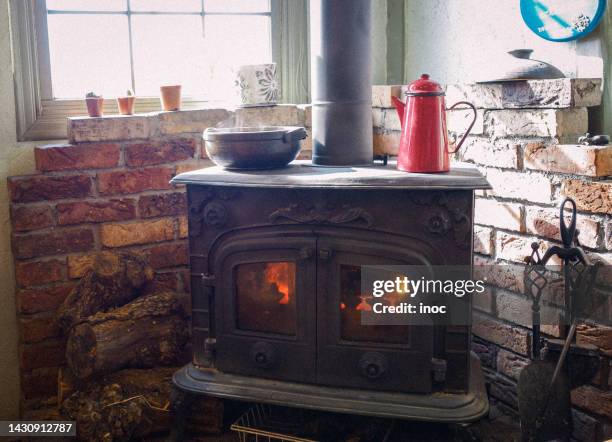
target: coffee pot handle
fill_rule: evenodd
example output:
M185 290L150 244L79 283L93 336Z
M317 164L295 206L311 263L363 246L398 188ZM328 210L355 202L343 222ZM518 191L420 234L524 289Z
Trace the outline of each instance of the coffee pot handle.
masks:
M474 114L473 119L466 131L454 150L455 151L449 151L450 154L454 154L459 150L472 129L476 121L477 117L477 111L476 107L472 104L463 100L452 105L449 109L450 111L459 105L463 105L467 106L472 109Z

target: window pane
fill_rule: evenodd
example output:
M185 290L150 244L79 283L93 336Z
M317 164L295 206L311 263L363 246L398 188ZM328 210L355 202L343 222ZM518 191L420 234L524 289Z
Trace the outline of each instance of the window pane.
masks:
M205 40L207 56L221 63L236 66L244 64L254 64L271 62L270 18L265 16L218 16L214 15L205 17ZM233 29L241 32L226 32Z
M204 74L205 61L203 50L202 21L201 16L134 15L132 19L135 79L137 95L159 96L159 86L166 84L183 84L183 95L187 96L202 95L205 89Z
M124 94L131 86L129 56L127 15L102 15L54 14L48 16L49 41L52 83L54 98L82 98L90 90L108 97Z
M205 11L208 12L270 12L270 0L204 0Z
M102 0L104 1L96 0L46 0L47 10L54 10L97 11L127 11L127 0Z
M233 70L237 65L265 63L271 62L270 31L270 18L257 16L210 16L205 19L205 38L202 34L202 21L200 16L146 15L136 15L132 17L133 25L135 80L138 95L158 96L160 85L179 83L183 85L183 96L202 97L215 100L228 100L234 91L234 77ZM228 29L241 29L240 33L227 32Z
M235 68L239 65L268 63L272 62L272 58L270 34L270 18L266 16L205 16L205 37L206 81L209 87L209 95L211 99L218 100L229 99L234 90ZM241 32L227 32L228 29L239 29Z
M166 0L131 0L130 6L132 11L144 11L167 12L201 12L201 0L174 0L170 1Z

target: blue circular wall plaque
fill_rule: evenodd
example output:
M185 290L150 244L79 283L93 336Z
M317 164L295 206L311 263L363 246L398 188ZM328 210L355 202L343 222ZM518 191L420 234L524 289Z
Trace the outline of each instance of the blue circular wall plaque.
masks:
M569 41L583 37L595 29L602 17L606 7L606 0L521 0L521 13L524 21L531 30L542 38L552 41Z

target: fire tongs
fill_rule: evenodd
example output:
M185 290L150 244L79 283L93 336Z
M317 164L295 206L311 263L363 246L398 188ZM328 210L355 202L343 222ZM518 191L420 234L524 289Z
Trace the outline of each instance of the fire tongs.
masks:
M567 379L559 379L571 344L574 339L579 314L584 313L598 271L599 263L593 265L581 247L577 237L579 233L576 228L576 203L571 199L566 197L560 208L560 233L563 246L551 246L541 257L538 243L532 243L532 254L526 260L527 265L524 274L525 292L532 297L533 338L532 343L532 362L523 370L519 379L519 408L523 440L530 441L550 440L559 437L565 437L571 433L571 408L569 395L570 387ZM563 263L564 289L564 309L565 321L570 324L560 356L556 364L540 361L541 340L540 331L541 320L540 303L542 295L548 283L546 266L552 257L558 257ZM567 203L571 204L571 218L569 226L565 222L564 213Z

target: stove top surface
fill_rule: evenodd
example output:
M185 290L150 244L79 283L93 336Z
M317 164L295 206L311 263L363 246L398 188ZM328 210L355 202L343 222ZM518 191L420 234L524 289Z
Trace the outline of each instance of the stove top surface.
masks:
M375 164L369 167L339 167L317 166L306 160L298 160L281 169L267 170L226 170L216 166L180 174L172 180L172 184L209 185L247 187L286 188L342 188L389 189L489 189L490 186L485 177L475 167L467 165L455 165L448 173L409 173L397 170L394 161L385 166Z

